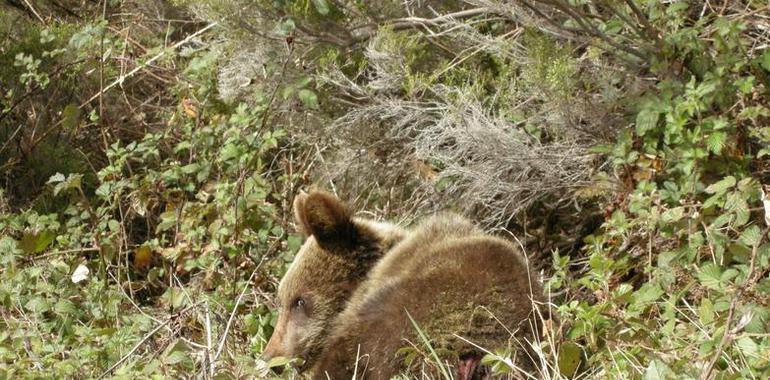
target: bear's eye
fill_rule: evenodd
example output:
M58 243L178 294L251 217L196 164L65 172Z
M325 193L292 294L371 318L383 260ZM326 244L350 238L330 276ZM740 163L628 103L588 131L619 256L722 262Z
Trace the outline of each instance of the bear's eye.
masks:
M297 297L293 303L292 308L297 309L303 309L306 305L306 300L301 297Z

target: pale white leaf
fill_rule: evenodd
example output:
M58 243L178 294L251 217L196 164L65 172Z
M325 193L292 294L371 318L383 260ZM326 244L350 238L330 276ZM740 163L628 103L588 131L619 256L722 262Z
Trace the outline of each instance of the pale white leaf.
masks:
M71 277L71 281L76 284L88 278L90 272L88 268L85 265L81 264L75 269Z
M770 198L769 200L765 190L765 186L762 186L762 199L764 211L764 219L767 226L770 226Z

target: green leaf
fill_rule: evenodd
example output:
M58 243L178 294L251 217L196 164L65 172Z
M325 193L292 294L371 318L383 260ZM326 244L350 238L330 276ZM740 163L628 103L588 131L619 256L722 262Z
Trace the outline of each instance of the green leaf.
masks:
M80 109L76 104L68 104L62 112L62 125L65 130L69 131L73 131L78 125L81 116Z
M636 123L636 131L637 135L642 136L648 131L655 129L660 116L659 112L653 110L647 109L643 109L637 114Z
M652 283L645 283L639 290L634 293L634 303L638 306L642 306L656 301L662 296L664 292L658 284Z
M702 285L710 289L717 290L724 290L725 285L724 281L729 280L730 276L734 276L733 269L723 272L721 267L719 265L712 263L708 263L703 265L698 272L698 279Z
M74 303L68 300L64 299L60 299L54 307L55 312L62 315L73 315L77 314L78 310Z
M736 81L736 85L740 92L744 94L750 94L754 87L755 76L751 75L750 76L744 77L737 80Z
M46 299L40 296L36 296L30 300L26 303L25 308L32 312L37 314L41 314L50 310L50 306Z
M319 109L319 101L316 93L311 90L307 89L303 89L298 92L298 96L302 103L307 107L313 109Z
M744 230L740 237L740 241L748 246L752 247L760 243L761 236L761 232L759 226L753 225Z
M186 343L182 340L178 340L173 343L164 351L163 356L163 362L170 365L181 363L189 358L190 349Z
M709 298L703 298L700 305L698 309L698 315L702 324L707 325L714 321L714 308L713 304Z
M291 363L293 359L281 356L277 356L279 357L275 357L271 358L267 365L268 368L283 367Z
M80 188L82 179L82 174L71 174L65 179L63 174L57 173L49 179L48 184L55 183L57 184L54 188L54 195L58 195L62 191L71 189Z
M741 337L736 341L736 345L745 356L751 358L756 358L759 353L759 347L755 341L749 337Z
M725 145L727 137L726 133L719 131L720 132L715 132L709 135L706 141L706 145L710 151L716 154L720 154Z
M733 227L739 227L745 225L749 220L750 216L750 212L748 204L745 199L740 198L736 202L735 206L732 208L734 212L736 217L732 224Z
M765 70L770 71L770 50L766 49L762 55L760 57L759 62L760 64Z
M675 207L664 212L661 216L661 222L665 224L673 223L681 220L684 215L684 207Z
M675 375L671 369L664 363L658 359L654 359L648 366L643 376L643 380L663 380L674 379Z
M558 363L560 373L564 376L571 377L576 373L581 361L582 349L577 344L568 341L562 344L559 350Z
M27 254L35 254L43 251L53 242L57 235L53 232L48 230L44 230L39 232L27 232L23 234L18 246Z
M3 254L0 257L0 265L7 265L13 263L15 260L14 255L24 252L18 247L18 243L12 237L4 236L0 238L0 254Z
M732 187L737 183L736 178L732 176L729 176L717 182L712 184L705 189L706 193L712 194L717 193L721 193Z
M164 362L169 365L174 365L182 362L186 359L188 355L186 352L179 351L175 351L170 353L164 358Z
M295 23L293 19L289 18L279 24L277 28L277 33L282 36L288 36L292 34L296 27Z
M330 10L328 4L325 0L313 0L313 3L315 7L319 14L323 15L327 15L328 14Z

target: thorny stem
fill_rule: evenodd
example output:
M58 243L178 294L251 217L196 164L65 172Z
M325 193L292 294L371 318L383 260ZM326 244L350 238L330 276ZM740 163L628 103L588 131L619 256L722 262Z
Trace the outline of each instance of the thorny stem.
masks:
M725 326L723 335L712 357L702 372L699 378L703 380L709 379L716 363L721 355L724 348L733 338L738 331L732 331L731 327L734 319L735 311L739 297L735 296L731 301ZM753 245L749 268L746 275L746 280L737 291L739 295L751 289L755 283L759 280L758 275L754 274L759 248L766 238L770 228L769 224L762 232L758 241Z
M104 247L101 240L100 233L97 227L98 225L98 218L91 205L86 195L80 186L77 186L78 191L82 201L84 204L94 229L94 241L99 253L101 266L100 269L100 275L103 276L104 282L104 288L106 289L108 283L107 274L107 264L105 256Z

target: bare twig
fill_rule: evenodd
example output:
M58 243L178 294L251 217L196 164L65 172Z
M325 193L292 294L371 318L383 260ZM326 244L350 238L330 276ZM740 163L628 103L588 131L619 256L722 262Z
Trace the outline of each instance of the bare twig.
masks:
M103 378L108 375L128 359L132 355L147 341L156 333L163 328L169 323L179 316L180 316L191 309L197 306L197 304L193 304L188 306L174 315L166 319L166 320L159 324L149 332L138 342L134 345L130 351L115 363L111 366L103 373L98 377L99 379Z
M139 65L126 74L121 76L107 86L103 88L96 94L80 105L79 108L83 108L94 100L98 98L115 86L123 83L127 79L159 59L164 56L169 49L165 49L144 63ZM217 25L218 23L214 22L206 26L182 40L171 46L170 50L174 50Z
M755 274L756 262L759 248L766 238L770 230L770 225L768 225L762 232L758 242L752 247L752 251L750 261L749 270L748 268L746 279L742 287L742 290L747 290L752 288L754 284L758 281L761 274L761 272Z
M353 40L349 42L350 45L368 40L376 34L380 27L388 27L394 30L402 30L422 27L426 25L432 25L436 26L442 24L459 19L469 18L494 12L493 8L485 7L470 9L442 15L432 18L411 17L401 18L390 20L378 25L367 24L356 27L351 32L353 36Z
M34 256L27 256L22 259L26 261L30 261L66 254L75 253L94 252L98 252L100 248L94 247L85 247L81 248L72 249L64 250L59 250L50 252L45 254Z
M209 367L209 378L214 379L214 367L212 339L211 331L210 310L209 305L207 300L205 303L206 308L205 313L205 320L206 342L206 349L207 359Z
M743 294L751 289L758 280L759 274L755 274L756 262L759 248L764 241L770 229L770 225L763 230L758 241L753 245L750 262L745 281L738 290L736 294L731 301L726 322L724 326L724 333L711 359L701 373L699 379L704 380L711 378L711 374L715 365L722 353L724 348L734 337L737 331L732 331L732 325L734 317L734 313L738 300L742 298L737 295ZM734 329L739 330L740 326Z
M25 5L29 8L29 9L36 17L41 23L45 23L45 22L38 12L35 9L32 5L28 0L24 0Z
M725 345L732 339L731 327L734 315L734 311L737 303L737 296L731 301L726 322L725 321L724 333L712 357L702 372L699 378L701 380L705 380L710 379L713 368L721 355Z
M227 337L238 307L245 293L259 269L264 261L266 256L263 256L262 260L259 264L254 270L247 281L247 282L236 301L236 304L234 305L229 318L215 355L213 357L210 362L212 374L213 374L215 370L215 362L217 361L223 350Z

